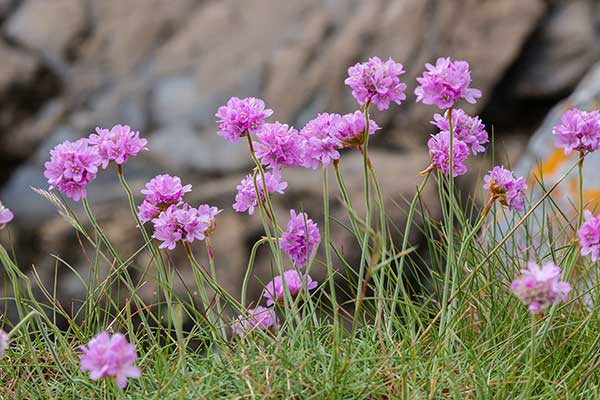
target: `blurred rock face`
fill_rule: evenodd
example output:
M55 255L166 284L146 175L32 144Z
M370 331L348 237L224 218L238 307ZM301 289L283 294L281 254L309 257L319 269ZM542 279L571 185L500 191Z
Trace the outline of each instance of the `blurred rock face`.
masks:
M126 165L126 174L137 191L158 172L177 174L195 187L190 202L210 202L224 209L215 239L220 279L235 293L239 287L251 243L261 235L260 220L231 211L236 185L252 166L244 144L232 145L216 135L214 112L231 96L263 98L275 112L273 119L300 127L319 111L348 113L358 108L343 82L348 66L374 55L393 58L404 64L407 73L402 76L411 95L424 64L444 55L471 62L474 85L485 95L469 112L483 112L486 124L498 124L495 137L512 144L510 157L517 157L532 125L540 122L525 111L530 103L543 114L559 97L569 93L600 54L600 8L596 1L496 0L307 0L284 2L277 0L214 1L174 0L0 0L0 199L15 211L16 219L11 229L22 249L23 266L35 265L50 283L55 262L47 254L61 254L79 268L87 268L75 236L56 215L51 205L30 192L29 186L46 187L41 168L49 149L58 142L87 135L97 126L109 127L116 123L128 124L148 138L150 151ZM417 180L413 175L427 164L428 156L424 144L432 130L430 122L434 108L413 104L412 97L404 105L372 116L385 128L374 138L372 158L381 175L392 219L401 227L404 214L392 200L413 195ZM90 189L90 198L103 223L124 251L134 251L135 228L113 170L103 172ZM279 206L283 220L289 208L301 204L321 225L320 176L309 171L291 171L286 177L291 186ZM353 194L360 196L360 156L345 154L341 165L349 171ZM65 297L76 296L80 289L76 282L65 283ZM256 271L263 282L268 280L268 264ZM342 244L349 239L342 236L335 238Z

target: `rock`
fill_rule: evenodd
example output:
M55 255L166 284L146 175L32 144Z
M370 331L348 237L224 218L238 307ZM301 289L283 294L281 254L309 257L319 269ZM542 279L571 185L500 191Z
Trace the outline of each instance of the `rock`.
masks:
M34 75L40 64L38 59L34 56L21 50L8 46L4 41L0 39L0 71L0 99L11 88L15 86L25 86L34 79Z

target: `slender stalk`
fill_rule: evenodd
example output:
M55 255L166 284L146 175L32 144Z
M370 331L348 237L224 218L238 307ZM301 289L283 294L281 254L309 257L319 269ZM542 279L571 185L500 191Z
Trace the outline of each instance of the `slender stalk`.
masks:
M583 167L585 155L583 151L579 153L578 167L579 187L578 186L579 192L579 204L578 217L578 221L577 230L581 227L583 223L584 201L583 178L584 180L583 173Z
M327 274L329 279L330 295L332 303L333 312L334 326L337 324L338 318L338 309L335 291L334 271L330 246L330 233L329 210L329 194L328 181L327 168L323 165L323 196L324 218L324 240L326 259Z
M215 264L214 257L211 240L210 236L207 236L205 240L206 247L209 260L210 270L212 279L216 282L218 282L217 280ZM223 316L223 310L221 304L221 297L219 293L215 291L215 299L217 314L217 318L222 320ZM225 329L225 326L221 323L221 332L224 340L227 336Z
M31 319L32 317L41 314L36 310L32 310L13 327L9 333L8 331L8 337L10 338L15 333Z

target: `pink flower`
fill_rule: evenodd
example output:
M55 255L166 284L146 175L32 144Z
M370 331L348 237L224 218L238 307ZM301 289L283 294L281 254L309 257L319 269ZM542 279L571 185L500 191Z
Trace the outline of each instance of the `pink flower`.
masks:
M390 58L385 62L377 57L372 57L366 62L362 63L358 63L348 69L348 73L349 77L345 79L344 83L352 88L352 94L359 104L363 106L369 101L376 105L380 111L388 109L390 102L394 102L399 105L401 101L406 99L404 92L406 88L405 84L400 82L399 75L404 74L403 65L394 61Z
M583 257L591 253L591 258L592 262L596 262L598 260L600 252L600 214L594 217L589 210L585 210L584 215L585 221L577 232L581 248L580 253Z
M77 201L87 196L86 185L95 179L97 172L102 160L99 155L96 147L89 145L88 139L83 138L74 142L66 141L56 146L50 151L51 159L44 164L45 168L44 176L47 178L51 189L56 187L68 197Z
M342 116L345 122L343 129L337 131L337 137L343 147L352 147L361 145L364 143L365 123L364 113L358 110L353 113L350 113ZM381 128L374 120L369 119L369 134L371 135Z
M1 329L0 330L0 358L3 356L5 351L9 348L10 342L8 333Z
M450 136L448 132L440 132L429 139L427 143L432 160L432 166L438 168L444 172L444 174L449 175L450 171L449 158ZM465 162L469 154L468 146L462 141L454 137L453 144L453 177L466 174L467 170Z
M266 308L262 306L258 306L255 308L247 310L245 315L238 316L233 325L233 332L238 335L242 335L244 333L249 333L256 329L265 331L274 329L278 324L278 320L274 310L270 308Z
M166 248L173 251L178 241L186 241L191 243L195 240L204 240L208 231L214 224L214 218L219 211L215 211L209 206L205 205L201 206L197 209L192 207L185 202L180 206L172 205L164 211L162 211L158 217L152 220L154 227L154 233L152 237L163 242L158 248Z
M299 294L303 287L306 287L309 291L317 287L318 283L311 278L310 275L302 276L295 270L289 270L284 272L283 277L279 276L274 277L274 279L266 285L263 295L267 300L267 306L273 305L276 301L279 305L284 305L283 295L284 297L284 288L283 281L285 281L287 287L292 297L294 298Z
M146 150L147 140L139 137L139 132L131 130L128 125L114 125L111 130L97 127L96 134L89 135L89 143L97 147L100 156L102 160L102 168L106 169L110 162L113 161L119 165L125 164L130 156L135 156L141 151Z
M463 99L470 103L475 103L477 98L481 97L481 91L468 87L471 82L471 76L468 63L464 61L454 61L453 63L449 57L447 58L438 58L435 66L428 63L425 66L427 70L423 73L423 77L417 78L418 85L414 92L417 97L417 102L421 101L425 104L430 105L436 105L441 109L447 109L453 106L456 101Z
M238 212L247 212L251 215L253 214L255 209L258 205L256 189L254 185L254 178L252 174L248 174L237 187L238 192L237 192L233 206L234 210ZM267 193L273 193L275 192L283 194L288 185L287 182L281 180L280 172L276 171L270 172L264 172L264 178L266 185ZM256 180L260 196L261 202L265 201L265 194L264 194L262 177L259 172L256 177Z
M11 210L6 207L0 201L0 229L3 229L7 224L13 220L14 216Z
M256 154L263 165L276 169L280 167L294 167L302 165L303 147L303 141L297 130L279 122L265 124L262 128L256 135L259 142L255 143Z
M586 112L578 109L572 109L567 111L561 116L560 123L554 128L552 132L555 138L555 142L556 146L564 148L565 154L569 154L573 151L586 152L592 152L600 149L600 113L597 111Z
M264 101L253 97L241 99L236 97L232 97L225 106L220 106L216 114L218 126L218 134L233 143L237 142L243 135L256 133L262 128L265 119L272 115L273 111L269 109L265 109L265 105Z
M190 184L183 186L179 177L165 174L159 175L146 183L145 188L140 191L146 196L144 201L138 208L138 214L142 223L149 221L158 216L160 212L165 210L172 205L178 204L182 201L184 194L193 190Z
M128 378L139 378L141 374L140 369L133 364L137 358L135 346L128 343L123 334L117 333L112 336L105 332L101 332L98 336L90 340L87 347L83 346L78 347L83 353L80 357L80 368L82 372L89 371L90 377L93 381L106 377L112 377L116 379L117 386L121 389L125 388Z
M213 233L216 227L216 216L223 211L215 207L205 204L198 206L198 211L202 219L205 220L208 227L204 233L206 237Z
M534 262L529 262L527 269L521 270L521 274L511 283L511 290L524 304L529 306L529 311L533 314L539 313L553 304L568 301L568 294L571 289L569 283L561 281L562 275L560 268L551 262L544 264L541 268Z
M300 133L304 139L304 166L307 168L317 169L321 163L325 166L330 165L333 160L339 159L340 155L337 149L343 147L342 143L338 137L343 130L346 129L347 124L340 114L321 113L315 118L307 123Z
M481 153L485 151L483 144L487 143L489 141L487 132L484 125L479 117L472 117L467 114L461 109L453 109L452 114L452 124L454 137L466 143L473 154ZM439 114L435 114L432 123L438 127L441 132L449 132L448 111L446 111L443 116Z
M290 219L288 223L286 231L282 233L280 243L280 248L287 254L297 267L302 268L305 266L309 259L315 251L320 240L320 234L316 223L308 217L307 213L297 213L292 209L290 212Z
M523 177L515 178L512 171L508 170L501 166L495 166L484 178L485 183L483 187L499 200L501 204L515 211L520 212L524 210L524 202L526 195L525 193L527 186Z

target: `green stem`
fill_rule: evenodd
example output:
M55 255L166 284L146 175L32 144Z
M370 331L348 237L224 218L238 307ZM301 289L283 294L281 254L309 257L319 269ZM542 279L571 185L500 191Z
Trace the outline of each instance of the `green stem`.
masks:
M583 167L585 154L584 152L580 152L578 163L579 190L579 210L577 230L581 227L583 223L584 202L584 198L583 181L584 180L583 173Z
M323 165L323 196L324 218L324 240L327 272L329 281L330 293L332 303L334 323L334 327L337 323L338 319L338 312L337 301L335 291L335 285L333 264L332 259L330 245L329 197L328 179L327 172L327 168Z
M259 240L253 245L249 259L247 268L243 279L241 293L241 304L246 307L246 298L247 286L250 278L251 272L254 266L254 261L259 247L269 239L264 237Z
M217 282L216 270L215 266L214 257L210 236L207 236L205 240L209 262L211 275L213 280ZM215 292L215 300L217 312L217 318L222 320L223 316L223 312L221 304L220 294L217 292ZM226 335L225 326L221 323L221 332L224 340L228 336Z
M9 339L15 332L16 332L34 316L41 314L36 310L32 310L14 326L8 334Z

